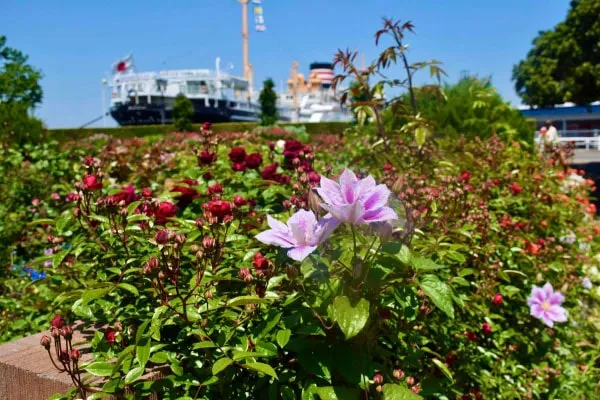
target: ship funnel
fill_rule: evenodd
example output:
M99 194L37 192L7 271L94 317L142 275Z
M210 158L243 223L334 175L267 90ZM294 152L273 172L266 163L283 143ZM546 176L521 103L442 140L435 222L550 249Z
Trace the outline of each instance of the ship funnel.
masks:
M322 62L315 62L310 65L310 74L309 76L318 78L321 82L323 88L330 88L334 77L334 71L332 63Z

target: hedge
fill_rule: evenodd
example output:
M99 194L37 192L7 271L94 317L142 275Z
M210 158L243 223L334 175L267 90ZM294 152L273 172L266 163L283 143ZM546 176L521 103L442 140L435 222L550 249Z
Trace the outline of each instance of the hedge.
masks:
M148 125L126 126L110 128L80 128L58 129L50 129L47 131L48 137L61 141L63 140L84 138L96 134L106 134L115 137L122 138L141 137L167 134L175 131L174 125L169 124L167 125ZM321 122L319 123L292 123L282 124L282 126L305 126L306 130L309 134L320 134L324 133L333 134L342 134L346 129L350 127L350 124L345 122ZM243 123L233 122L231 123L221 123L213 124L213 131L218 132L241 132L250 130L258 126L258 123L252 122ZM200 131L200 124L193 124L193 131Z

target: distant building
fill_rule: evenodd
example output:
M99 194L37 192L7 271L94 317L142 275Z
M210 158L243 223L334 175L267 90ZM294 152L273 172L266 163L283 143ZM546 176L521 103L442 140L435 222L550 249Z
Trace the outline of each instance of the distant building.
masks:
M567 103L549 108L534 108L527 106L519 106L518 108L523 115L528 118L534 118L537 122L537 131L541 128L546 121L550 120L563 137L572 136L576 136L580 137L587 136L600 136L600 102L595 102L588 106L579 106L572 103Z

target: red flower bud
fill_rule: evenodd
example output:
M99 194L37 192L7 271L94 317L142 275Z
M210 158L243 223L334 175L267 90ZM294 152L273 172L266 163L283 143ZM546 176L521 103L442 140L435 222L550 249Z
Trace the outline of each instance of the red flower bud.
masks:
M76 349L74 347L71 351L71 355L70 355L72 360L75 361L79 360L80 358L80 352Z
M502 294L498 293L493 296L492 303L497 306L501 306L503 303L503 298Z
M465 334L467 340L475 342L476 340L477 342L477 335L474 333L470 331L466 331Z
M487 335L490 335L492 332L492 327L488 322L484 322L482 325L482 332Z
M513 195L517 195L523 191L522 187L518 184L514 182L510 184L509 189L510 191Z
M200 166L204 166L211 165L217 158L217 154L213 152L210 152L206 150L202 150L198 156L198 162Z
M380 373L376 373L373 377L373 383L377 385L379 385L383 383L383 377Z
M400 380L404 377L404 373L401 369L397 368L399 369L394 369L393 374L394 378L398 380Z
M236 195L233 200L235 206L237 207L241 207L247 204L246 200L241 196L240 195Z
M114 344L116 340L116 333L114 329L109 327L106 330L104 333L104 337L108 344Z
M43 335L40 341L40 345L43 346L47 351L50 347L51 343L51 339L47 335Z
M223 193L224 190L222 186L218 182L208 187L208 192L210 195Z
M73 334L73 330L71 326L67 325L65 325L61 330L60 332L63 337L65 337L65 339L69 340L71 339Z
M216 200L208 203L208 209L212 215L212 216L216 217L220 220L227 216L232 214L232 207L230 202L220 200Z
M214 247L216 243L215 239L212 237L207 237L209 236L203 238L202 245L205 249L210 249Z
M58 338L60 335L60 329L56 327L52 326L50 330L50 335L54 338Z
M148 198L152 197L152 190L149 188L144 188L141 193L143 197Z
M158 231L155 236L155 240L157 243L158 244L164 244L168 243L169 239L169 231L166 229L162 229Z
M465 183L469 183L471 176L470 172L466 171L463 171L460 176L461 176L461 178Z
M52 318L51 323L51 327L54 327L59 329L63 327L64 325L64 320L62 315L56 315Z
M94 191L102 189L102 183L100 179L99 179L97 175L87 175L83 178L82 183L85 185L84 188L90 191Z

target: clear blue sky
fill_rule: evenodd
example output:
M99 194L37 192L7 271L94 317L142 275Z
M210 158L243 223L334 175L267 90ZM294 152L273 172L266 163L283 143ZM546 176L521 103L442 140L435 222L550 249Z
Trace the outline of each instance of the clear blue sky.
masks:
M43 71L44 102L36 113L50 127L75 127L101 114L101 80L110 70L112 63L132 51L138 71L154 71L163 68L213 68L215 57L220 56L224 66L230 61L241 76L240 4L235 0L178 0L174 1L138 0L121 1L41 0L2 0L0 16L0 33L8 36L8 45L29 53L31 63ZM331 60L336 49L349 47L364 52L368 61L377 56L372 34L381 26L381 17L386 16L414 21L417 35L409 37L410 60L417 61L434 58L442 61L451 81L456 80L462 71L491 76L500 93L514 104L520 103L510 79L512 66L525 55L538 31L551 28L565 17L570 0L302 0L263 0L267 32L250 34L250 54L257 82L271 76L277 83L287 79L292 61L298 60L301 72L306 73L310 62Z

